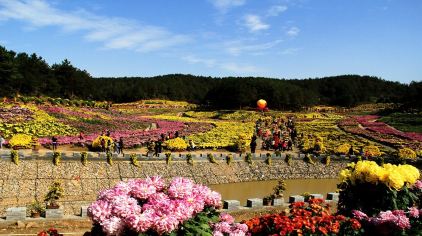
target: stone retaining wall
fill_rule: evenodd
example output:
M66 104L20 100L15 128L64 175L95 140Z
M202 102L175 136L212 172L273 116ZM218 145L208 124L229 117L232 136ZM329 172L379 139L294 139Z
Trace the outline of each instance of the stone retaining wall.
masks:
M33 155L25 157L21 156L19 165L14 164L10 158L10 154L0 154L0 216L5 216L5 210L10 207L25 206L31 203L37 197L41 202L53 181L57 180L61 181L65 191L65 197L58 202L63 206L65 215L79 215L81 206L86 205L95 200L98 191L114 186L117 182L135 178L144 178L148 176L159 175L167 179L177 176L187 177L206 185L263 180L307 178L336 178L339 170L345 167L348 163L333 158L330 165L326 166L321 163L307 164L297 156L293 158L290 165L285 162L283 157L273 157L271 165L266 164L263 157L254 157L252 166L245 162L241 156L235 155L233 162L229 165L226 164L224 155L217 155L215 164L209 162L207 158L197 155L194 159L194 164L190 165L183 158L174 156L172 161L168 166L164 157L156 158L139 158L140 167L133 166L128 157L122 158L114 158L112 167L102 158L89 156L87 166L82 165L77 153L67 157L63 156L61 162L58 166L53 165L51 156L41 156Z

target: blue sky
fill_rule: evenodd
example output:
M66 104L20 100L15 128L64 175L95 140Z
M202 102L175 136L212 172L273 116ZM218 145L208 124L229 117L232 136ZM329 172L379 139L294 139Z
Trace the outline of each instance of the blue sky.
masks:
M222 77L227 76L260 76L276 78L311 78L344 74L374 75L388 80L406 82L422 80L422 1L418 0L231 0L88 0L0 0L0 44L11 50L19 52L37 53L49 63L58 63L67 57L75 66L86 70L94 76L150 76L177 73Z

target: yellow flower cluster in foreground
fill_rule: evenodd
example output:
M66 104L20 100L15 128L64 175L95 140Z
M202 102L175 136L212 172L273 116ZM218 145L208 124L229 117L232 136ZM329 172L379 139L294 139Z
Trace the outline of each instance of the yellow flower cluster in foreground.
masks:
M379 166L376 162L372 161L359 161L355 164L350 164L348 168L344 169L340 172L340 180L343 182L349 182L353 185L360 183L383 184L393 189L400 190L405 184L412 185L420 178L420 174L418 169L410 165L402 165L384 164L383 166Z

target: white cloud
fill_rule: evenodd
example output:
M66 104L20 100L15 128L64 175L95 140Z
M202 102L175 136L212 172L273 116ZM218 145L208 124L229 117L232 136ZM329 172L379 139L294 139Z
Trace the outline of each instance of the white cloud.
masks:
M287 31L286 34L291 37L295 37L299 34L300 30L298 27L292 26L294 27L290 27Z
M263 23L258 15L246 15L244 19L245 21L245 26L250 30L248 31L254 32L268 29L269 27L270 29L270 25Z
M141 24L137 22L122 18L104 17L93 14L84 10L69 12L63 11L55 8L43 0L30 0L26 1L16 0L0 0L0 19L5 20L18 20L27 23L30 27L35 28L53 26L61 28L62 30L71 32L80 31L84 32L84 38L89 41L93 41L102 42L105 48L116 49L130 49L143 52L159 50L180 44L185 43L191 39L188 36L175 34L161 27Z
M218 9L219 11L224 12L228 11L230 8L237 7L241 6L245 4L246 0L210 0L210 1L214 6L214 7Z
M230 62L221 65L221 68L228 71L233 72L237 74L241 74L258 72L258 68L254 66L248 65L240 65L236 63Z
M181 59L191 64L201 64L206 66L207 67L212 68L216 67L236 74L245 74L257 72L259 71L257 67L243 64L241 65L234 62L219 62L215 59L211 59L201 58L191 54L186 56L181 57Z
M188 55L181 58L191 64L203 64L208 67L215 67L216 65L216 61L213 59L208 59L200 58L194 55Z
M287 6L281 5L274 5L276 6L272 6L269 10L268 9L267 16L272 16L270 17L277 16L281 13L286 11L288 8Z
M243 53L261 54L270 49L284 41L282 40L275 40L269 42L257 44L245 44L244 42L240 41L233 41L227 42L225 43L225 47L228 53L234 56L238 56Z

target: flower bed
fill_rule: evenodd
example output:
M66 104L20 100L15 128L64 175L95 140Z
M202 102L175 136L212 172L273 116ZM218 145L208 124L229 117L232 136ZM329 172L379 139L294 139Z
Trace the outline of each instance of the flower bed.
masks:
M257 235L338 235L355 235L361 232L361 225L358 220L348 218L342 215L332 215L328 205L323 203L323 199L311 199L308 204L302 202L292 203L290 206L289 214L283 213L266 215L262 217L257 217L244 222L247 226L252 236Z
M101 231L109 235L130 235L134 234L145 235L161 235L165 234L178 235L211 235L214 231L214 235L223 235L223 233L235 233L235 235L245 235L247 228L245 225L234 223L233 218L225 214L220 214L215 210L221 206L221 195L205 186L194 184L191 180L183 178L174 178L168 185L159 177L153 177L145 179L132 180L126 183L122 182L118 184L113 188L100 192L97 201L91 204L88 209L88 214L95 224L93 231Z

